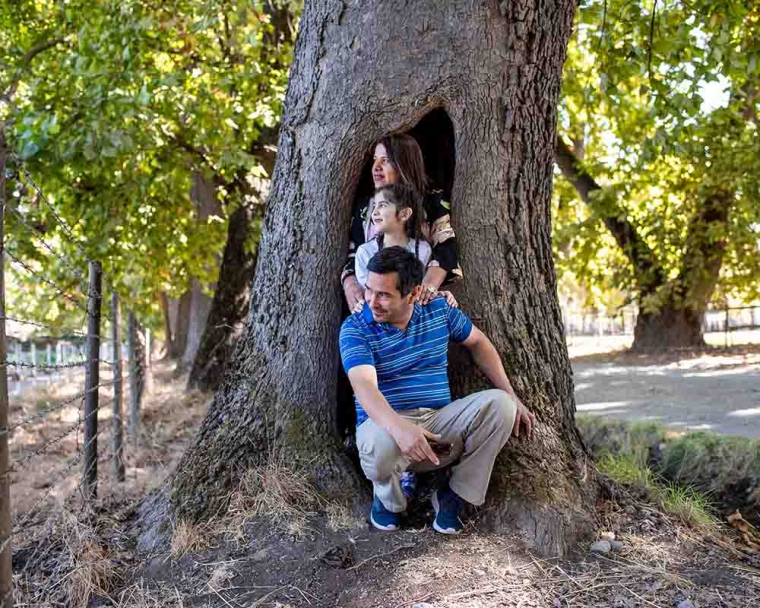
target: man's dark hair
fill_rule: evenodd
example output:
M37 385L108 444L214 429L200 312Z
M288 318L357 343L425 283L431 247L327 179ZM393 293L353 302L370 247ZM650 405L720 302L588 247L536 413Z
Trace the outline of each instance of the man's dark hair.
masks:
M378 274L388 274L394 272L398 273L397 288L403 297L410 293L415 287L421 284L424 274L424 267L414 254L399 246L391 246L380 250L371 258L368 264L368 271Z

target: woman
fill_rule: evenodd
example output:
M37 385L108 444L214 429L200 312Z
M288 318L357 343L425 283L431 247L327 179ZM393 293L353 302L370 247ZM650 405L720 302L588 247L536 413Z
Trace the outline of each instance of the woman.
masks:
M425 220L423 224L423 230L432 247L432 257L423 281L423 288L420 303L425 305L444 283L458 280L462 275L458 262L456 238L450 223L450 204L443 200L443 191L428 191L423 156L419 146L413 137L403 134L384 136L376 145L373 158L372 177L375 189L394 183L405 183L424 195ZM349 310L355 310L357 303L363 303L364 293L355 276L355 256L357 248L375 236L374 226L371 220L374 202L372 197L360 197L354 202L349 245L349 255L340 278Z

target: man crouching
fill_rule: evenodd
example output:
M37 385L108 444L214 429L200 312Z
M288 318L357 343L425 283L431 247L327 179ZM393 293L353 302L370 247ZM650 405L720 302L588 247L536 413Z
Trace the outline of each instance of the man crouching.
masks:
M459 309L450 307L442 296L421 307L416 301L420 291L424 269L413 254L400 247L388 247L379 251L369 262L364 308L344 321L340 334L341 357L355 394L357 417L356 439L363 471L375 488L370 522L380 530L397 530L407 501L400 484L402 473L408 468L417 472L429 471L454 463L449 480L432 495L435 512L434 530L446 534L458 534L463 527L459 517L462 499L474 505L483 504L495 459L511 433L518 437L521 424L530 438L535 418L516 397L494 345ZM496 388L480 392L452 402L447 372L449 339L459 342L469 349L476 364Z

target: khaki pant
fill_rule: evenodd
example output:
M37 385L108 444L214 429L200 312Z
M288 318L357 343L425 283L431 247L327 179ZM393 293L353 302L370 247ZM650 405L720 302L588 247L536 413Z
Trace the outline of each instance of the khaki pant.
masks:
M401 452L391 435L369 419L358 427L356 435L362 469L369 480L373 482L375 494L389 511L402 513L406 508L406 498L402 492L400 482L402 472L408 468L417 472L431 471L458 461L451 469L450 487L461 498L474 505L483 505L495 458L511 434L516 414L516 401L504 391L493 389L476 393L436 410L423 408L398 412L405 418L433 433L441 435L442 440L451 443L453 447L451 453L440 460L439 467L428 461L411 463Z

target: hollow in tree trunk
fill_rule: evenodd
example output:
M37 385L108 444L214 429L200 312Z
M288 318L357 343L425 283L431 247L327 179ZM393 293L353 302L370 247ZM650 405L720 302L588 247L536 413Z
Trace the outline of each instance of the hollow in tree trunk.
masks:
M517 533L541 552L557 554L591 529L597 492L594 469L573 423L574 403L571 370L563 334L550 239L550 196L557 102L566 47L576 6L573 1L479 2L421 0L355 4L332 0L306 2L290 77L274 175L264 223L247 327L195 442L164 489L171 518L199 518L216 512L245 467L262 463L270 454L284 455L289 463L307 462L318 490L332 499L369 503L369 486L342 449L336 422L341 296L338 279L347 248L349 218L355 189L374 141L388 132L409 130L433 109L444 109L453 124L456 159L452 193L452 216L459 238L464 279L460 292L462 306L494 341L519 396L538 416L533 440L511 440L498 460L483 519L495 529ZM454 392L480 387L471 364L459 356L451 367Z

